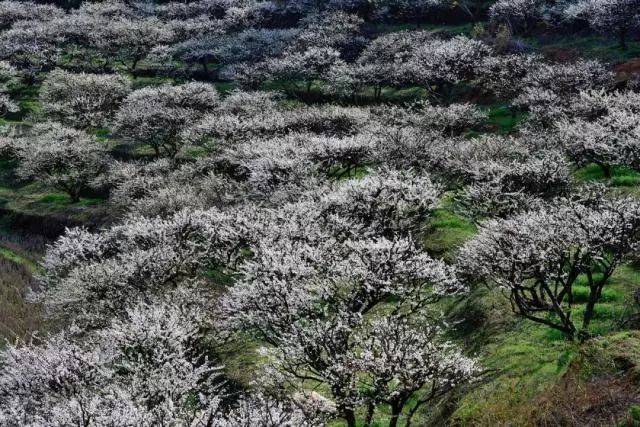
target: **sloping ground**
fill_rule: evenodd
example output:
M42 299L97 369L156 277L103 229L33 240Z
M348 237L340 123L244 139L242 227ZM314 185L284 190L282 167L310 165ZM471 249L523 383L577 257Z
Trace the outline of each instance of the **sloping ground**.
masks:
M640 352L640 325L638 291L640 280L640 268L634 263L629 263L618 268L603 293L590 331L597 337L583 344L568 342L555 331L512 316L507 299L497 291L477 289L472 297L461 307L454 307L453 315L463 320L460 326L461 337L471 352L477 352L489 372L478 384L461 397L452 419L454 424L480 426L513 425L521 426L536 425L552 426L559 425L586 426L615 425L640 425ZM608 181L604 178L599 168L590 166L576 171L575 176L580 181L604 182L615 192L638 194L638 173L617 167ZM573 314L579 317L588 293L586 286L578 281L576 288L576 309Z
M31 268L35 265L32 261L19 255L3 246L0 247L0 337L12 341L17 339L26 340L33 331L41 330L42 322L40 307L26 301L27 294L34 284ZM1 342L0 346L5 344Z
M640 380L640 337L634 315L639 308L634 299L640 272L635 266L627 265L618 272L604 293L592 331L602 335L583 345L568 342L552 331L516 318L510 314L508 302L497 292L477 288L470 299L446 308L457 329L454 338L463 344L470 354L478 355L487 372L478 382L460 393L453 402L446 402L422 412L413 425L442 425L442 414L450 415L455 425L637 425L640 419ZM0 186L0 215L10 221L10 226L38 233L31 225L56 236L66 226L99 223L105 211L102 199L85 199L77 204L70 204L65 196L33 183L15 185L11 179ZM38 308L25 303L24 296L32 283L32 274L37 268L37 258L27 254L21 245L0 241L0 335L10 339L24 336L41 326ZM445 209L437 211L429 226L430 232L424 244L431 253L452 259L456 248L475 233L475 226ZM551 41L542 47L545 53L559 60L570 59L591 51L594 58L614 51L610 46L600 47L599 38ZM608 184L624 192L637 193L640 178L637 173L617 168ZM520 117L512 117L507 109L498 106L490 111L491 131L509 133ZM603 177L600 168L588 167L576 172L576 177L583 181L602 181ZM232 349L238 360L229 368L238 370L239 377L251 375L245 367L255 362L244 360L240 351ZM640 68L637 58L618 66L619 73L637 73ZM0 163L0 173L10 174L13 165ZM636 50L615 57L626 60Z
M422 411L415 425L442 425L445 416L453 426L554 426L560 425L581 426L640 426L640 313L638 293L640 279L640 266L631 261L618 268L602 295L591 330L595 337L583 344L566 341L558 332L514 316L507 298L498 290L479 287L469 297L444 308L456 330L451 337L467 349L468 353L478 356L486 372L476 383L462 390L448 401L439 403ZM458 247L476 233L474 225L445 208L437 211L429 224L429 231L424 241L429 252L452 259ZM638 194L638 173L622 168L614 168L611 179L605 179L599 167L589 166L574 172L576 179L583 182L603 182L614 192ZM575 291L576 297L574 315L579 317L588 293L585 282L578 281Z

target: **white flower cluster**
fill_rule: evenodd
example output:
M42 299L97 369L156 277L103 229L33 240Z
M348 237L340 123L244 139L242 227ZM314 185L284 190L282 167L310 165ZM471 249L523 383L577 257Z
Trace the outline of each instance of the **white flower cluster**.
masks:
M604 187L580 188L574 170L596 163L607 179L622 167L640 171L640 98L631 85L614 91L615 78L607 65L594 60L555 61L532 52L513 36L563 23L615 34L622 45L638 28L638 0L583 0L569 4L529 0L499 0L488 9L491 23L468 36L425 30L381 31L377 24L457 10L474 15L466 2L407 0L337 0L323 1L215 0L152 3L114 0L84 3L70 11L28 2L0 2L0 113L22 113L13 94L39 87L40 111L30 111L33 125L0 135L0 154L21 180L66 192L73 203L68 210L84 211L79 199L93 192L107 200L113 221L98 229L72 228L48 247L33 300L42 304L56 331L5 347L0 356L0 424L14 426L322 426L341 418L350 426L371 425L381 407L389 408L391 427L403 419L409 426L420 409L475 380L481 364L452 341L448 323L434 303L450 297L464 298L480 281L507 293L517 314L556 329L572 338L586 335L602 293L617 268L640 247L640 204L634 197L615 197ZM443 258L424 249L433 217L456 213L478 225L479 233ZM248 381L236 379L221 363L234 346L253 353ZM576 320L576 289L589 289L580 325Z
M637 249L640 230L640 204L633 198L609 200L588 195L584 200L558 200L555 204L520 214L508 219L492 220L483 224L480 234L464 246L460 253L459 262L473 276L493 283L508 290L513 304L518 313L532 320L546 324L571 336L579 332L571 316L576 280L583 273L588 279L590 297L583 316L582 331L587 330L598 298L612 273L625 257ZM546 313L556 314L556 320L546 317Z

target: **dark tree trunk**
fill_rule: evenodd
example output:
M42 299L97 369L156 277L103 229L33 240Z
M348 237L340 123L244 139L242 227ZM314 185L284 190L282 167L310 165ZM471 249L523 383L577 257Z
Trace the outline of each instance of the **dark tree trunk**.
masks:
M626 51L628 48L626 41L626 35L627 31L625 30L623 30L618 33L619 38L619 46L622 50Z
M203 70L205 79L210 80L210 76L208 66L206 61L202 61L201 63Z
M591 273L588 273L588 277L590 284L590 293L588 302L585 311L583 319L581 339L583 340L589 336L588 328L594 315L595 306L600 299L604 287L611 276L614 268L615 263L612 263L603 274L602 278L596 281L594 281Z
M364 423L364 426L367 427L371 426L372 421L375 408L375 406L372 402L367 405L367 410Z
M69 195L71 200L71 203L76 203L80 201L80 189L71 189L67 191Z
M399 403L395 403L391 405L391 418L389 422L389 427L397 427L402 410L403 406L403 404Z
M139 60L138 59L134 59L131 66L130 71L133 78L133 79L137 79L136 69Z
M348 427L356 427L356 418L353 409L346 409L344 410L343 411L343 415L342 415L346 422Z

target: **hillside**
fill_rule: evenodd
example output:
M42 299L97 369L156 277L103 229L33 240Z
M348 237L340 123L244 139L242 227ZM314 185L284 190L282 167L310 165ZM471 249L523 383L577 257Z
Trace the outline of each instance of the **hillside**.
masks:
M0 0L0 339L0 425L12 426L514 426L640 426L640 0L219 0L173 1Z

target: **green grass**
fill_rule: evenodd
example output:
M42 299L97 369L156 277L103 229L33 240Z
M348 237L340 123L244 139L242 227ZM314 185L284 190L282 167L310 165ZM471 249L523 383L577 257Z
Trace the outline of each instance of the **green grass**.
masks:
M5 257L4 253L0 253L0 349L6 342L3 338L12 341L19 339L28 340L30 335L34 331L43 329L42 311L38 305L26 303L25 296L31 282L31 275L26 267Z
M204 274L214 285L221 286L229 286L233 284L235 280L233 276L224 271L220 266L216 268L212 268L207 270Z
M472 23L467 23L456 25L443 25L423 23L423 24L404 23L398 24L380 24L375 26L376 32L383 33L395 32L420 29L434 32L435 33L441 33L445 32L450 34L459 35L470 35L477 22Z
M604 172L600 166L592 164L574 171L574 176L578 181L583 182L606 181L613 187L635 187L640 185L640 173L628 168L620 166L616 166L612 167L611 178L607 179L604 174Z
M492 106L487 111L488 115L487 126L494 131L501 134L509 134L514 132L519 124L527 117L527 113L517 112L515 114L506 106Z
M25 257L14 251L6 247L0 246L0 256L13 262L25 266L32 274L40 270L38 265L35 261Z
M0 206L11 211L40 215L57 214L75 214L78 209L89 209L101 206L105 204L106 200L98 198L81 198L77 203L71 203L70 197L66 194L36 182L30 182L24 183L12 181L10 176L11 164L4 162L0 162ZM3 171L3 167L7 168Z
M64 194L47 194L39 199L36 203L51 204L69 204L70 202L70 197Z
M22 113L25 115L32 113L38 113L42 111L42 108L39 100L24 100L19 102L19 105Z
M94 135L101 141L108 141L112 138L111 130L107 128L100 128L94 130Z
M557 36L550 39L531 38L523 38L524 41L535 48L539 49L544 53L550 54L561 51L574 52L575 56L579 56L590 59L596 59L604 62L615 63L624 62L640 56L640 42L628 39L628 49L625 51L620 48L617 41L611 38L595 35L583 36L571 35L569 36Z
M630 422L626 425L635 427L640 426L640 405L632 405L629 409L629 414Z
M611 185L615 187L637 187L640 183L640 176L635 175L633 176L623 176L613 177L611 181Z
M605 288L602 293L600 300L602 302L615 302L624 300L624 295L621 291L617 289L613 289ZM587 303L589 294L590 291L588 287L584 286L574 286L573 291L573 299L574 303Z
M585 356L585 363L583 363L581 375L583 379L587 380L597 377L612 375L619 375L622 371L626 371L631 374L633 380L637 383L640 381L640 331L631 330L629 331L621 331L593 339L583 345L583 353Z
M36 84L32 85L18 84L10 87L9 89L9 93L13 100L17 102L20 108L20 111L11 113L7 113L5 117L6 123L20 124L21 123L30 116L37 115L41 112L41 106L39 98L40 85Z
M476 289L450 313L454 318L463 318L457 324L458 334L451 335L453 339L464 344L465 348L478 354L482 366L491 371L490 375L473 390L463 395L453 416L453 423L457 425L533 425L537 416L546 416L549 410L546 406L567 379L569 366L576 365L580 379L585 382L605 378L620 369L616 364L620 357L631 360L630 366L637 366L635 375L640 379L640 333L620 331L618 322L634 292L640 285L640 271L629 265L622 265L616 271L605 288L600 302L596 305L594 318L590 327L590 333L597 337L582 344L566 341L560 332L515 316L511 314L509 305L497 290L490 290L483 287ZM585 278L580 277L575 286L576 302L573 311L573 321L580 325L588 292Z
M49 215L57 217L56 222L63 217L83 223L88 222L93 223L94 219L105 217L105 199L93 197L82 197L77 203L72 203L68 195L38 182L29 182L19 181L14 174L17 164L15 160L7 158L0 158L0 207L9 211L9 216L13 214L25 214L29 216L35 216L33 220L39 217L45 217Z
M236 88L235 84L231 82L224 82L218 81L213 83L216 89L223 95L228 94L226 93L230 92Z
M428 94L427 90L421 87L411 87L398 89L386 87L382 89L382 100L384 101L396 103L402 103L414 101L427 98Z
M488 372L486 382L462 397L453 417L456 424L465 425L528 425L531 415L536 409L535 400L537 396L557 383L565 372L577 351L576 344L549 335L544 327L521 321L516 328L493 338L493 342L484 347L480 359L482 365Z
M424 239L424 245L427 251L433 255L442 257L446 259L452 259L455 254L456 249L473 236L477 230L475 225L468 220L452 212L446 208L442 208L434 211L427 225L427 232Z
M81 207L87 207L103 205L106 203L106 200L101 198L82 198L77 202L71 205Z
M135 158L155 158L155 151L151 145L143 144L136 144L130 147L132 147L129 151L129 155Z
M348 172L347 168L339 166L332 167L328 172L328 176L333 179L340 180L359 179L365 177L369 172L369 168L365 165L359 165L352 168Z
M607 414L608 422L597 421L597 407L606 396L608 387L615 384L616 379L624 375L637 383L640 363L640 333L636 331L617 332L604 337L591 340L581 345L560 341L550 341L533 330L524 329L515 333L505 334L500 342L488 348L489 353L483 360L486 366L496 369L491 378L463 397L453 417L454 424L467 426L524 425L582 425L579 421L568 424L558 421L576 416L583 417L596 422L592 425L616 425L611 418L623 419L627 417L628 409L617 410L608 407L605 401L605 409L613 409ZM633 400L634 396L628 395L629 400ZM631 391L635 387L632 382Z
M0 117L0 127L2 127L10 125L21 124L22 122L18 120L10 120L5 117Z
M31 207L35 208L44 207L51 210L51 209L55 210L70 207L83 207L100 205L105 203L105 199L91 198L81 198L78 202L72 203L69 195L61 193L51 193L43 196L37 200L31 203Z
M151 86L157 86L165 84L173 84L174 80L170 77L165 77L161 76L157 77L140 76L134 79L131 79L132 83L132 88L135 90Z
M182 157L194 159L208 156L210 154L210 150L206 147L198 146L190 146L183 148L179 156Z

